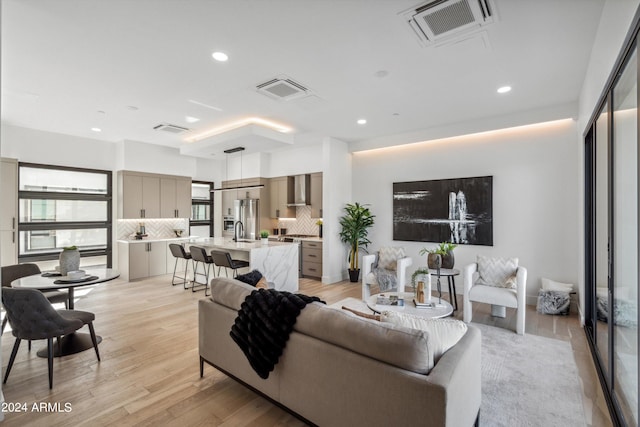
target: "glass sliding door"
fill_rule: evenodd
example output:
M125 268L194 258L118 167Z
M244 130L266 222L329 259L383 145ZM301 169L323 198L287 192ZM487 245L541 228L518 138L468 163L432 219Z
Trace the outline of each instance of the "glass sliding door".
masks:
M631 425L638 425L638 312L637 308L638 296L638 141L637 82L638 69L637 56L634 50L613 88L613 141L612 145L613 159L613 231L612 286L613 304L611 313L613 341L613 366L612 391L625 419Z

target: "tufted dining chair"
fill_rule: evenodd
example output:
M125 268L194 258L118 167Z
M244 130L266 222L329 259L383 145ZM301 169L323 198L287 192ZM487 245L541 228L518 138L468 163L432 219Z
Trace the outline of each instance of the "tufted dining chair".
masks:
M523 335L525 331L526 291L527 269L518 265L518 258L493 258L478 256L476 263L469 264L463 269L464 287L464 298L463 319L466 324L472 321L472 303L484 303L492 305L491 314L495 317L506 317L506 307L516 309L516 333Z
M404 292L405 287L407 280L407 268L412 265L412 258L405 256L404 248L398 247L381 247L377 253L363 256L362 263L362 299L366 301L371 295L371 286L376 285L380 288L381 292L392 290L399 292Z
M52 389L53 381L53 338L56 337L59 345L61 336L74 332L88 324L92 341L98 361L100 361L98 346L93 324L95 317L94 313L74 310L55 310L42 293L36 289L20 288L4 288L2 292L2 300L12 329L12 333L16 339L13 348L6 370L3 383L6 383L19 348L22 339L33 340L47 339L47 348L49 383L49 388Z

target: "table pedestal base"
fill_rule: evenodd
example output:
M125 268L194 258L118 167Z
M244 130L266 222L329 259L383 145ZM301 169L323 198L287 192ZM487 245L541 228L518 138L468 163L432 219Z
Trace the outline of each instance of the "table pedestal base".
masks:
M54 357L59 357L78 353L93 348L93 345L90 334L76 332L63 336L60 340L60 347L59 347L56 339L53 340L54 346ZM46 347L36 352L39 357L47 358L47 349ZM96 340L98 344L102 341L101 336L96 336Z

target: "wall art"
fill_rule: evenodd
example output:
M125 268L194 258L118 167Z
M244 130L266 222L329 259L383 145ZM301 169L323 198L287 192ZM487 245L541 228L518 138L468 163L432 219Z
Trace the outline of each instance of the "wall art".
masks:
M437 242L449 241L458 244L493 246L492 201L492 176L477 177L393 183L393 240L408 241Z

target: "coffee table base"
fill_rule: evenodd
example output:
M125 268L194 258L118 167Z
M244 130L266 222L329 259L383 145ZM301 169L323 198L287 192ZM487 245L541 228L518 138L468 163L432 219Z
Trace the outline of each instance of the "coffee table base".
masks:
M63 336L60 340L60 347L59 347L56 339L53 340L54 344L54 357L59 357L73 354L81 352L94 347L93 345L90 334L76 332ZM37 351L37 355L44 358L48 358L47 349L46 347ZM98 344L102 341L101 336L96 336L96 340Z

